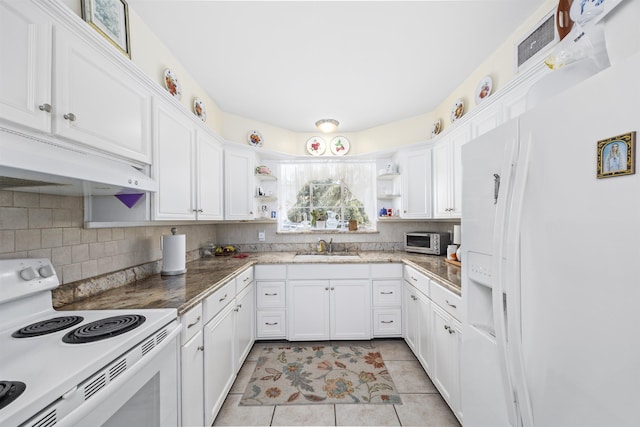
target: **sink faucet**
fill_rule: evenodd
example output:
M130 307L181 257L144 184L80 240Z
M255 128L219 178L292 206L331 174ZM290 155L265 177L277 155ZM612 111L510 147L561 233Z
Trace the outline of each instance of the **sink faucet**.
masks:
M328 244L328 251L329 253L333 253L332 241L333 239L331 238Z
M325 240L321 239L320 239L317 244L317 252L323 252L325 251L327 246L327 242Z

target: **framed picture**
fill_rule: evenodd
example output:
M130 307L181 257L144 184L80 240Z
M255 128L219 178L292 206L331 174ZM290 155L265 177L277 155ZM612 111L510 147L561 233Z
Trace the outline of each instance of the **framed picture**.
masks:
M128 6L125 0L82 0L82 17L86 22L100 33L117 48L130 58L131 54L130 50Z
M634 174L635 172L635 150L636 132L634 131L625 134L599 141L597 144L597 178L604 178Z

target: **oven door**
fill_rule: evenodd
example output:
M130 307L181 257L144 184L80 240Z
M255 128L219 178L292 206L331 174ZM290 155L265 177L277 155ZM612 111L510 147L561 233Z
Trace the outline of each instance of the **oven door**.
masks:
M92 426L119 427L124 426L175 427L178 423L178 344L177 336L181 329L176 326L152 351L154 357L145 357L90 399L86 400L81 406L77 407L60 421L56 426ZM81 394L82 387L78 387L76 394Z

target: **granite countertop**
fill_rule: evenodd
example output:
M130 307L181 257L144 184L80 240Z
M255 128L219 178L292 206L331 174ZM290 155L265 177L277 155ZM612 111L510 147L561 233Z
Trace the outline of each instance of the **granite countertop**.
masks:
M265 253L251 253L245 258L221 257L202 258L188 263L186 274L175 276L162 276L158 274L121 287L108 290L92 297L56 308L61 311L76 310L125 309L176 308L180 315L196 305L246 268L256 264L283 264L328 262L320 260L294 260L296 254L292 252L267 252ZM398 252L360 252L360 260L340 260L340 257L333 257L331 263L405 263L412 266L458 295L461 295L461 272L459 267L446 263L444 257Z

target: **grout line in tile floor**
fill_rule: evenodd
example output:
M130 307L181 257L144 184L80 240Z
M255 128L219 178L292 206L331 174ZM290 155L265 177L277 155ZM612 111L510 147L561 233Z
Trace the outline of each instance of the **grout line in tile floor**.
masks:
M378 339L370 341L337 341L315 342L262 341L256 342L242 369L249 362L255 363L262 347L273 345L345 345L356 344L360 346L370 344L380 351L383 359L387 365L403 402L401 405L392 405L394 418L388 413L388 424L402 426L419 425L445 427L460 427L459 423L404 340L400 339ZM248 425L248 420L244 416L240 422L239 411L251 411L246 407L241 407L231 402L239 402L246 388L246 384L234 384L220 412L213 425ZM374 414L367 411L367 415L374 418L363 419L358 411L349 412L350 404L344 404L341 410L342 420L336 404L331 404L332 414L333 426L344 425L356 425L356 421L362 425L380 425ZM273 405L270 415L261 419L257 416L252 425L282 425L283 409L301 405ZM318 419L313 417L312 424L305 424L303 420L290 425L319 425ZM247 380L239 377L235 381ZM310 404L309 409L317 405ZM326 410L324 417L328 415Z

